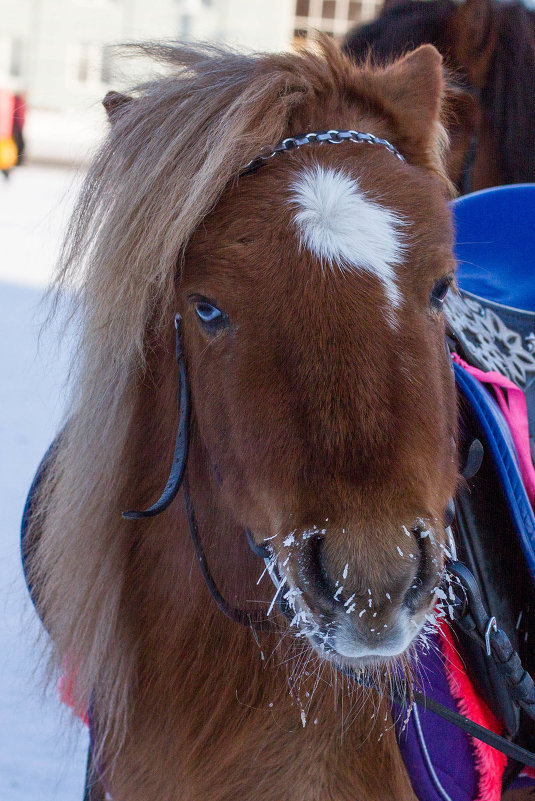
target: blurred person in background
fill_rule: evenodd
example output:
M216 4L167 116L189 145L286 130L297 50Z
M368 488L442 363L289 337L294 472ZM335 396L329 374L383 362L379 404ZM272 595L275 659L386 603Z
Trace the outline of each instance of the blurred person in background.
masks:
M10 170L16 165L18 156L17 147L13 138L13 128L15 108L15 97L13 92L6 86L0 86L0 169L6 179L9 177Z
M26 113L26 102L23 94L19 93L14 96L13 124L12 131L12 137L17 149L17 165L23 164L25 144L23 135Z

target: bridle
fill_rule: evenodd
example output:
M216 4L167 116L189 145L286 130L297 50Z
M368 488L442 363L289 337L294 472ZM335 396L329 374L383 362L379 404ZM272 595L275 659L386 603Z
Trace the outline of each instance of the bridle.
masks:
M176 343L176 358L178 366L178 394L177 399L178 425L172 464L168 480L159 499L144 511L124 511L122 517L132 520L154 517L167 509L182 487L189 529L195 553L201 572L212 597L221 611L233 621L249 627L254 631L276 631L276 625L262 613L251 614L244 610L232 607L221 593L212 575L202 544L186 471L188 453L190 398L182 336L182 320L178 313L175 317ZM484 648L488 657L493 659L506 682L513 699L529 716L535 719L535 684L523 667L505 632L498 627L496 619L487 613L475 578L465 565L454 558L448 563L447 570L457 580L452 586L455 597L451 602L455 622ZM409 706L413 703L429 709L468 733L525 765L535 767L535 753L530 752L459 714L412 688L390 691L390 699L401 706ZM274 157L309 144L352 142L356 144L365 143L382 146L404 163L404 158L392 144L371 134L347 130L330 130L323 132L312 132L305 135L287 138L271 150L265 151L247 163L239 172L240 176L253 173ZM268 572L277 588L277 605L285 617L291 620L292 614L281 590L283 581L273 570L273 553L268 543L257 544L250 532L246 530L247 540L253 552L265 561ZM470 449L464 473L477 471L481 457L480 449L474 443ZM450 529L456 511L452 500L445 512L445 528ZM359 684L370 682L350 669L339 669Z

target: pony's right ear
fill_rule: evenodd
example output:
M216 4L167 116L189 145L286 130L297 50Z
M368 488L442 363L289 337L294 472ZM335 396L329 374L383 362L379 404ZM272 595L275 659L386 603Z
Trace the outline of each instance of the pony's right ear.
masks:
M125 103L131 102L132 98L115 91L109 91L104 98L102 102L109 120L112 124L116 113Z
M444 160L447 138L442 122L443 105L446 89L446 83L441 55L431 44L425 44L374 74L374 81L379 90L379 100L392 121L395 129L393 142L410 163L433 170L447 181Z

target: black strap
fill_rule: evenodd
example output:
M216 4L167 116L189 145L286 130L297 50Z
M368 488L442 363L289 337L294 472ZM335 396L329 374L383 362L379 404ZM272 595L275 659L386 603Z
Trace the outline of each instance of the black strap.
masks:
M535 754L513 743L501 736L450 709L433 699L417 691L413 691L414 702L423 708L428 709L467 733L522 764L535 768ZM397 703L401 701L395 696L393 700ZM403 705L408 705L406 700Z
M181 334L181 318L178 313L175 317L176 341L176 357L179 369L178 395L177 399L178 415L179 420L171 470L167 483L159 499L150 507L143 511L130 510L122 513L122 517L126 519L141 519L155 516L166 510L176 496L183 480L187 461L188 445L188 430L190 401L184 353Z
M191 498L188 479L186 474L183 481L183 492L185 505L190 533L196 557L203 577L212 597L220 610L228 617L235 622L252 628L258 631L272 631L276 628L274 623L266 618L264 613L251 614L244 610L232 607L226 600L218 588L210 570L202 544L200 536L194 508Z
M392 689L387 694L393 703L399 706L409 707L414 703L421 708L429 710L463 731L524 765L535 767L535 754L519 746L464 716L450 709L439 702L414 689L410 692L407 685L404 693L400 688ZM339 672L353 679L359 685L374 688L379 694L381 691L374 679L364 674L356 674L350 667L339 668Z
M415 690L414 695L414 702L424 709L429 709L437 715L462 730L505 755L535 769L535 754L508 740L503 737L456 712L431 698Z
M105 801L106 797L106 792L100 780L99 773L93 759L93 753L92 744L90 743L88 750L83 801Z

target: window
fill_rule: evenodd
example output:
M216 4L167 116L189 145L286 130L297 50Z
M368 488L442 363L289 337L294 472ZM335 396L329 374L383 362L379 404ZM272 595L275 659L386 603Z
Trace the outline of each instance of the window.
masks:
M356 23L360 21L362 16L362 2L359 0L350 0L349 4L348 13L348 20L353 23Z
M80 50L78 62L77 77L77 81L80 83L88 83L90 70L89 68L90 54L90 46L85 44L80 46Z
M335 19L336 4L336 0L323 0L322 17L324 19Z
M295 0L294 36L301 37L304 30L306 37L312 29L316 29L332 35L340 39L346 35L349 30L354 24L373 18L378 12L384 0Z
M182 39L188 39L191 34L191 25L192 19L190 14L182 14L180 17L180 22L179 37Z
M111 84L113 77L113 52L111 47L104 45L101 52L102 56L101 60L100 77L101 83L106 84Z
M82 86L98 88L111 83L112 79L113 60L112 57L113 51L110 46L90 43L81 43L73 49L73 62L70 71L75 83Z

